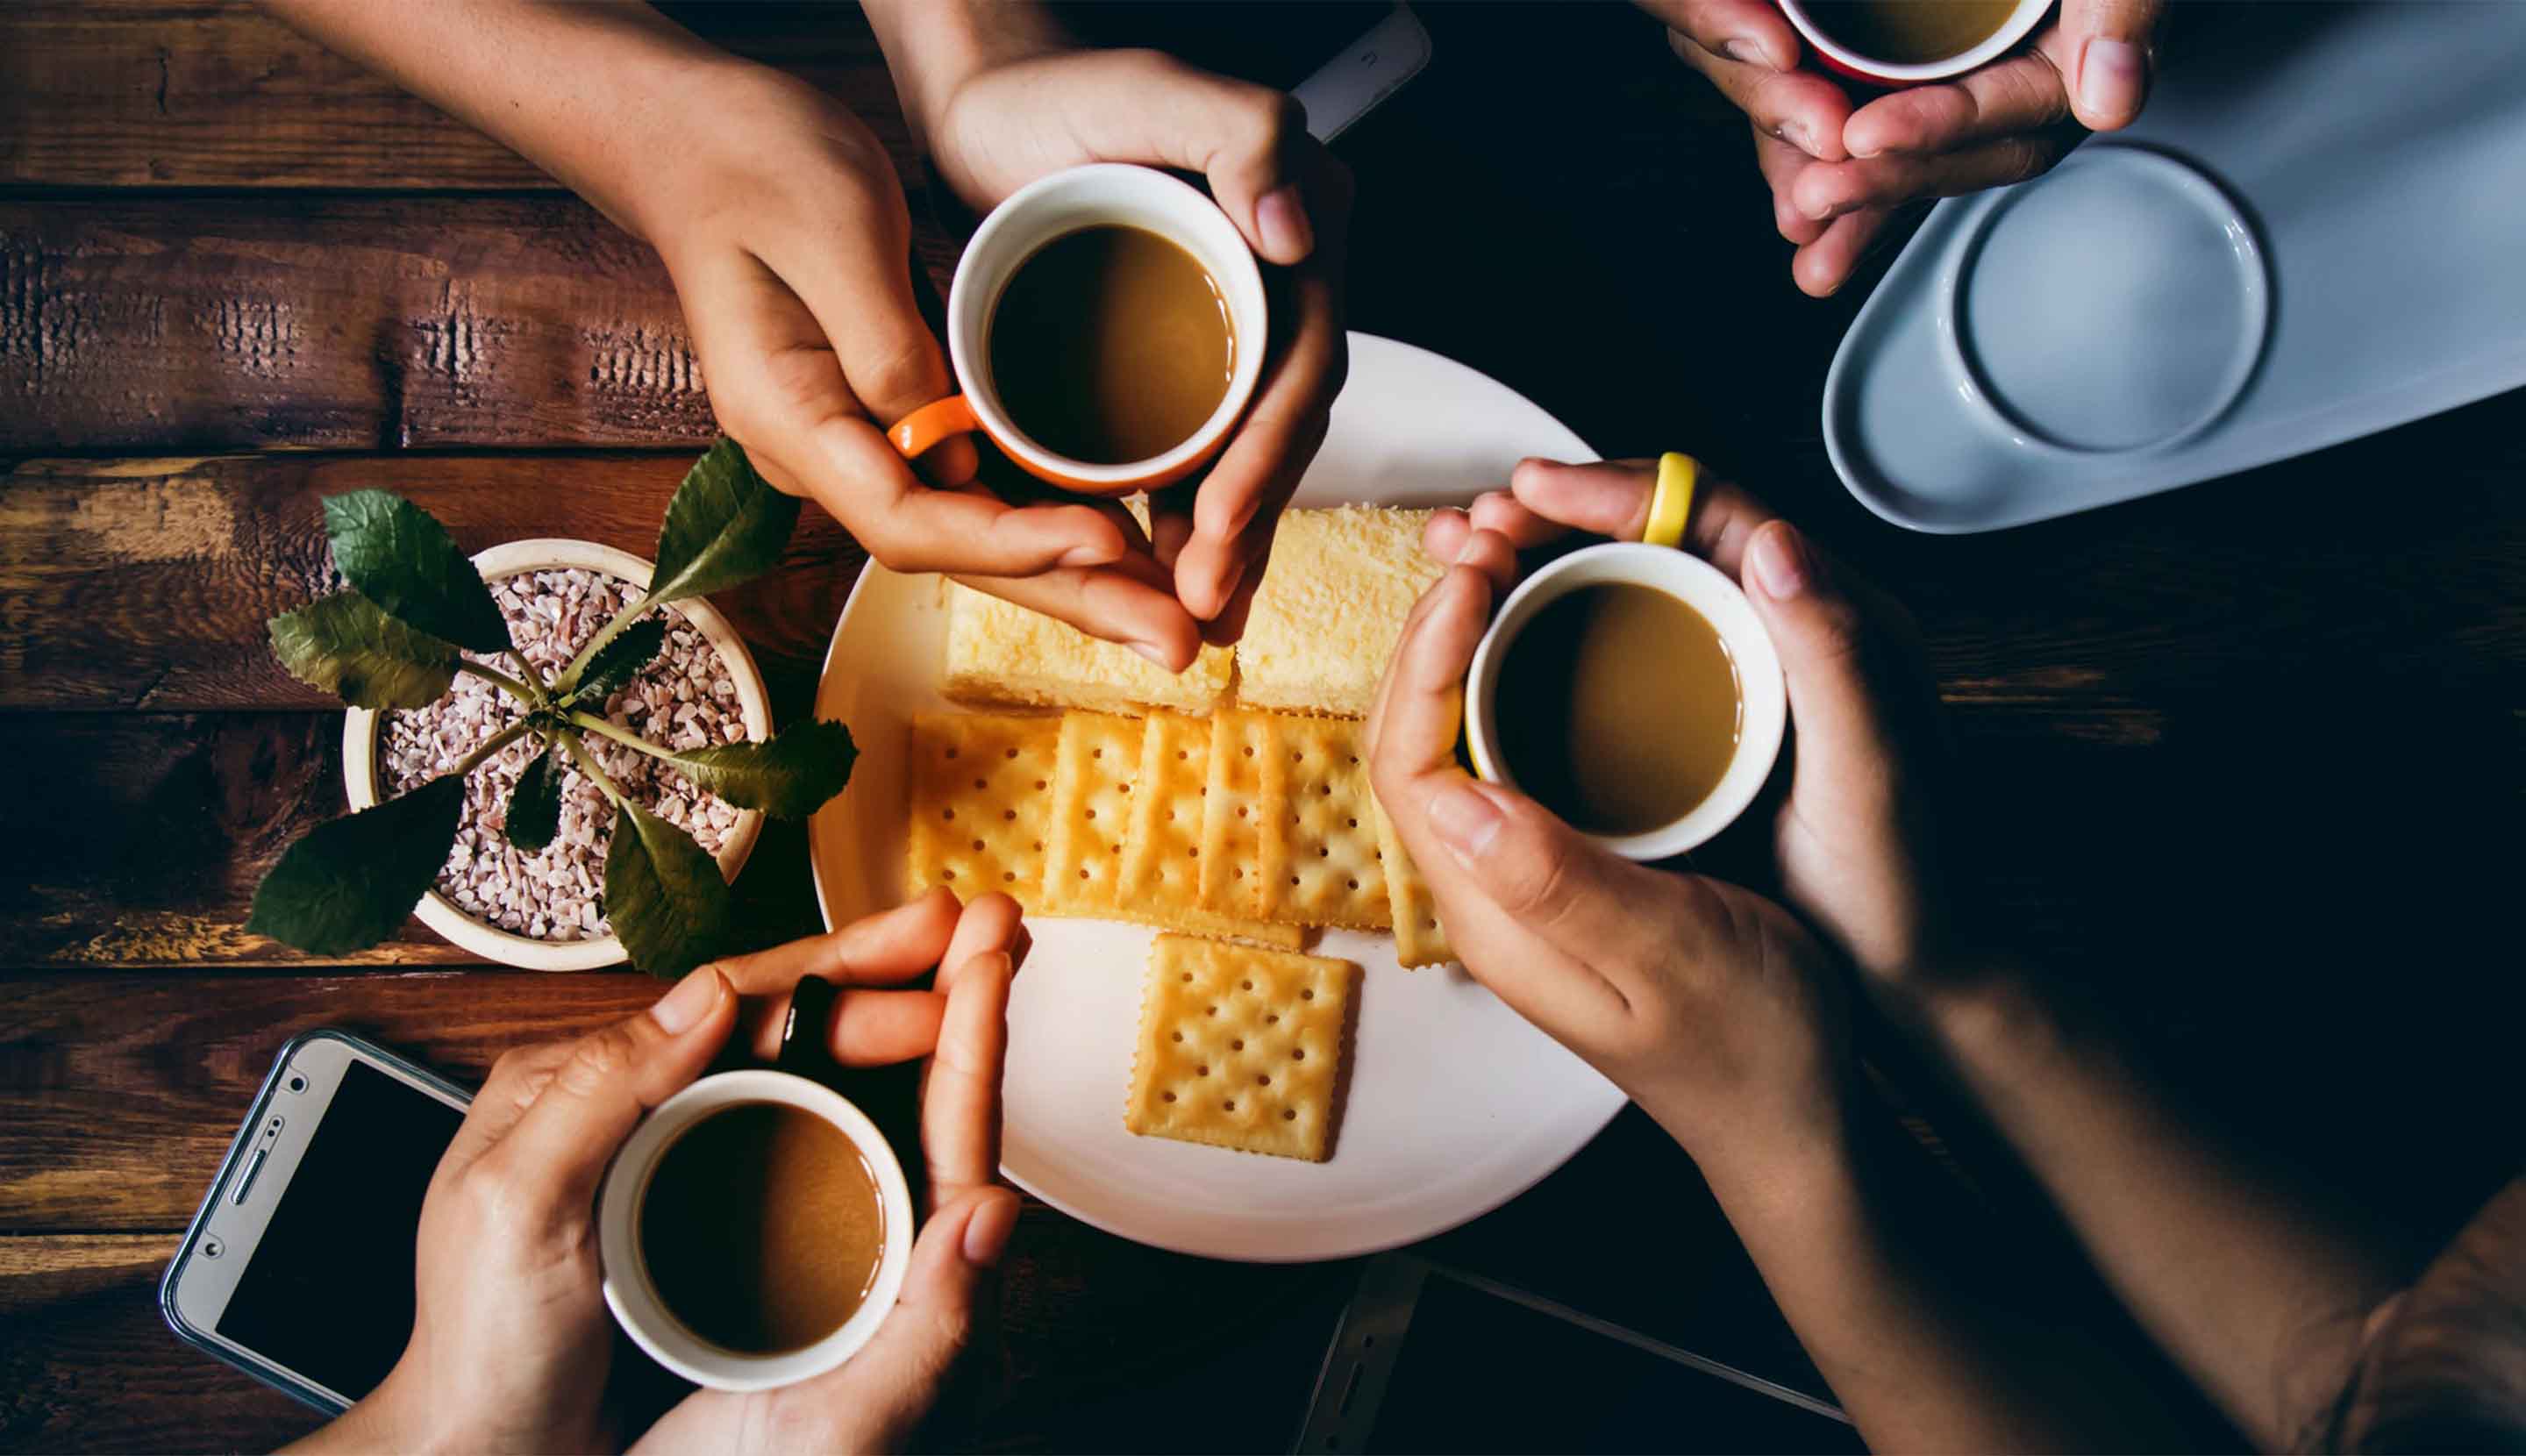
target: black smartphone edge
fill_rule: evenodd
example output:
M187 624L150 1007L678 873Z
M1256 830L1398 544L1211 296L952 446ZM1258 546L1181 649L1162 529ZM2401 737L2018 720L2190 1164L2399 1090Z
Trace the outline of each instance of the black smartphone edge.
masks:
M272 1364L256 1362L224 1347L190 1325L177 1309L175 1290L223 1193L241 1165L283 1072L302 1049L322 1040L339 1041L358 1053L377 1059L470 1105L474 1093L456 1083L361 1036L335 1028L321 1027L298 1033L281 1046L236 1132L158 1286L158 1305L163 1321L181 1341L331 1418L349 1408Z

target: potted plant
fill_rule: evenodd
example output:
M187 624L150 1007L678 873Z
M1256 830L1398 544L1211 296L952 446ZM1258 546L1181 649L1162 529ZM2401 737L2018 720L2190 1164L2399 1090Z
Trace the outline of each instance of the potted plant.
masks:
M803 819L843 789L856 752L842 723L810 721L772 736L759 678L733 631L700 597L763 574L779 561L800 505L764 482L733 441L721 440L692 467L667 507L654 565L589 542L517 541L467 560L441 525L416 505L379 489L326 498L333 560L349 587L271 622L274 652L291 675L351 704L344 762L354 813L318 827L291 846L260 884L247 928L315 954L340 954L385 940L414 909L450 939L507 963L558 970L629 960L652 974L675 975L734 948L730 877L744 860L762 815ZM444 891L441 879L486 855L512 870L533 856L533 892L594 890L588 860L602 853L601 908L613 933L531 937L469 913ZM437 720L420 753L379 751L395 725L427 712ZM554 929L596 930L591 900Z

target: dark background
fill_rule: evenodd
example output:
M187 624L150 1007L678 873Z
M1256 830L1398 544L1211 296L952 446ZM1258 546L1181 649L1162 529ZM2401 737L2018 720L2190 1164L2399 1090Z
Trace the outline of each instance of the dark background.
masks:
M314 964L238 929L254 879L295 833L339 809L338 716L263 658L260 621L305 595L321 561L314 495L388 483L447 519L469 550L523 534L587 535L639 550L709 420L655 259L515 159L235 5L0 9L0 757L28 769L0 818L0 1447L269 1446L307 1429L305 1412L178 1345L157 1325L149 1288L273 1052L303 1026L339 1023L469 1079L504 1047L599 1025L654 994L634 976L531 977L479 967L423 932L338 963ZM1831 353L1884 260L1828 302L1795 292L1740 120L1670 57L1655 25L1618 5L1425 5L1433 65L1336 148L1358 176L1350 323L1459 358L1536 398L1609 456L1688 448L1757 490L1917 613L1959 748L1950 817L1989 920L2089 989L2214 1129L2369 1209L2416 1251L2433 1247L2521 1163L2516 1082L2519 742L2526 729L2526 397L2510 394L2314 456L2124 507L1987 537L1911 536L1856 506L1824 462L1816 404ZM1275 1448L1290 1438L1354 1271L1216 1265L1135 1247L1030 1205L1009 1262L1005 1389L978 1392L955 1441L988 1449ZM1813 1381L1687 1158L1631 1112L1556 1177L1425 1251L1781 1380ZM682 9L703 32L831 85L880 127L916 194L925 189L856 13L786 5ZM794 713L859 557L837 529L810 524L783 574L727 603ZM2062 1320L2119 1329L2040 1205L1945 1108L1918 1101L1987 1205L1992 1262L2057 1295ZM1284 6L1100 7L1100 35L1152 34L1285 81L1309 69ZM741 883L767 937L813 927L800 839L770 832ZM939 277L955 257L947 212L915 195L921 261ZM2200 1445L2235 1439L2197 1406L2181 1406ZM2220 25L2260 25L2274 7L2212 8Z

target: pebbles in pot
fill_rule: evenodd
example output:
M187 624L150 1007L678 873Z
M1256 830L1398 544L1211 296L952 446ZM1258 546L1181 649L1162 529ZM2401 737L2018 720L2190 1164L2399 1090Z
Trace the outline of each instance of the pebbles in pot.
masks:
M598 787L566 758L560 760L560 829L545 850L522 853L504 838L504 809L517 778L546 744L530 733L504 747L468 776L463 820L435 887L461 910L496 928L535 939L570 941L611 933L601 910L605 856L615 812ZM746 732L733 674L704 636L671 609L659 608L670 625L663 650L642 674L614 692L603 707L608 720L662 747L682 750L744 740ZM520 652L548 681L597 630L640 596L637 588L618 577L585 569L556 569L520 574L490 583ZM478 745L525 715L516 701L484 678L462 673L446 695L425 709L383 714L379 746L380 791L392 797L450 770ZM734 808L699 789L669 764L594 733L582 733L580 740L627 798L688 831L705 851L717 856L739 816ZM514 675L514 663L479 656L484 664Z

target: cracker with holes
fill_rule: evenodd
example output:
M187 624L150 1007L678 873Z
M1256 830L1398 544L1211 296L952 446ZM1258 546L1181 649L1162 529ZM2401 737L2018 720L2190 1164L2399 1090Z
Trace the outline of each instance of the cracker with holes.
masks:
M1061 721L1050 716L917 715L912 728L909 759L909 887L913 894L941 883L966 898L992 890L1008 893L1029 909L1040 907L1050 793Z
M1205 793L1213 728L1209 721L1158 710L1141 722L1127 828L1117 879L1114 914L1166 929L1215 936L1243 938L1295 951L1302 942L1299 928L1239 919L1203 909L1199 894Z
M1125 1122L1130 1132L1322 1163L1329 1155L1347 1009L1356 968L1348 962L1162 933L1153 940Z
M1259 864L1263 868L1251 913L1270 922L1389 929L1393 923L1369 788L1363 723L1357 720L1293 717L1268 714L1257 745L1274 766L1266 778L1280 792L1264 796Z
M1249 920L1275 919L1263 913L1263 885L1287 874L1279 854L1286 849L1286 836L1264 831L1286 809L1288 793L1283 750L1276 750L1274 714L1227 707L1213 713L1204 793L1199 894L1202 909Z
M1393 829L1390 822L1372 792L1371 799L1381 861L1387 885L1399 964L1408 969L1444 964L1456 958L1439 922L1431 890Z
M1141 749L1142 728L1139 720L1098 713L1073 712L1061 717L1047 813L1041 912L1057 916L1097 916L1112 914L1116 903L1116 879L1130 815L1131 793Z

